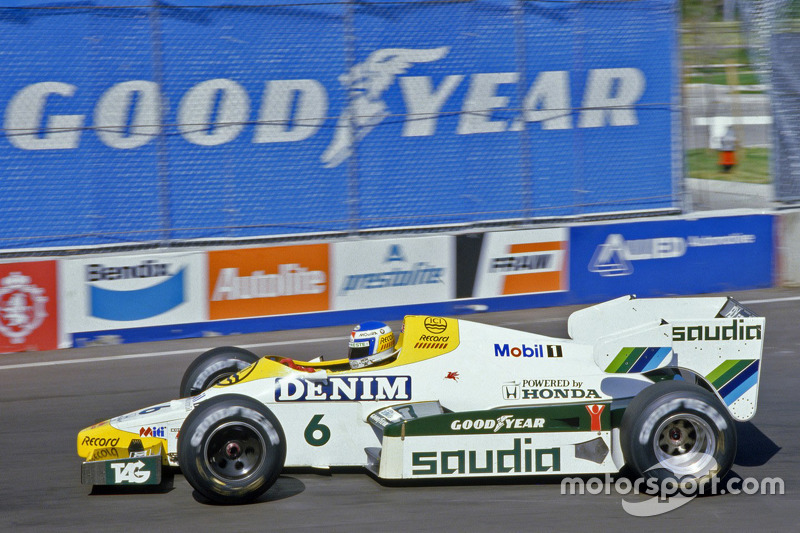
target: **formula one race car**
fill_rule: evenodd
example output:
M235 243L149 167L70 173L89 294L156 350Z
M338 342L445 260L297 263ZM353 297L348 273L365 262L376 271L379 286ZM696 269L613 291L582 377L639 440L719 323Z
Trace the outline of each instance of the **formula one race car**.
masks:
M747 421L755 415L765 321L736 301L725 297L640 299L628 296L577 311L568 318L569 341L462 320L427 316L406 316L396 342L388 327L372 332L354 330L351 339L351 359L311 362L258 356L236 347L215 348L199 356L186 371L181 386L181 398L116 417L79 432L77 453L83 458L82 483L92 485L135 485L160 483L162 466L179 466L192 488L212 501L234 504L254 499L270 487L284 467L362 466L382 479L403 479L616 473L625 465L647 479L702 484L726 474L737 450L734 420ZM363 356L379 352L391 355L375 363Z

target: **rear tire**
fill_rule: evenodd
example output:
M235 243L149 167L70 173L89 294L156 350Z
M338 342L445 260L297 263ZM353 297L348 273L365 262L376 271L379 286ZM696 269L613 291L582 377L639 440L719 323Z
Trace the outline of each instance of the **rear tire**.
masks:
M201 403L189 414L181 427L178 442L178 463L186 479L197 492L214 502L225 504L239 504L249 502L259 497L272 486L283 468L286 454L286 445L283 431L275 415L263 404L247 396L230 394L213 397Z
M733 420L725 407L713 394L699 386L681 381L663 381L648 387L639 393L630 403L623 416L620 429L621 446L626 463L639 475L647 479L655 478L660 482L673 482L682 488L704 485L714 478L722 478L732 466L736 451L736 432Z
M219 382L258 361L259 357L250 351L236 347L225 346L211 349L198 356L189 366L185 372L180 385L180 399L196 395Z

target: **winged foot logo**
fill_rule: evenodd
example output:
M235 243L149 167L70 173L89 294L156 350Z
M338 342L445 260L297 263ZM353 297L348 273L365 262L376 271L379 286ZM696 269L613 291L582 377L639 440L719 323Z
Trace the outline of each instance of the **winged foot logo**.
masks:
M394 83L396 76L404 73L415 64L432 62L442 58L449 52L449 47L440 47L435 49L421 50L398 48L379 49L371 54L366 61L351 68L350 72L339 77L339 81L350 93L350 103L339 118L335 135L331 143L320 158L326 168L338 166L351 155L354 138L352 132L355 128L357 132L356 140L364 137L389 114L387 104L381 99L384 92Z

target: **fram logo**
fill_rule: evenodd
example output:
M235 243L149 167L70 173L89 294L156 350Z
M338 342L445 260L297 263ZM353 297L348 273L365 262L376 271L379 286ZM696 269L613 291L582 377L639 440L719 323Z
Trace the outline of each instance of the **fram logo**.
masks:
M482 246L474 293L474 297L491 297L495 296L563 291L568 289L568 264L569 234L566 228L552 228L550 229L495 232L487 235Z

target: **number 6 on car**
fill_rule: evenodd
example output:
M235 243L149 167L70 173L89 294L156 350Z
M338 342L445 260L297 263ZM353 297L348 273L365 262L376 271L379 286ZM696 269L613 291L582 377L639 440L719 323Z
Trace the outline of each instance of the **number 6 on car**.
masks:
M284 467L314 467L361 466L383 479L403 479L615 473L628 464L638 475L695 486L724 476L733 463L736 447L735 421L749 421L756 411L765 321L733 299L721 297L644 299L627 296L577 311L568 318L569 339L560 339L462 320L425 316L406 316L399 336L382 322L361 323L349 336L349 359L309 362L273 356L260 357L236 347L215 348L197 358L182 379L179 399L138 410L85 429L78 434L78 454L83 458L82 483L126 486L157 482L163 466L179 466L190 485L211 501L240 504L257 498L273 484Z

